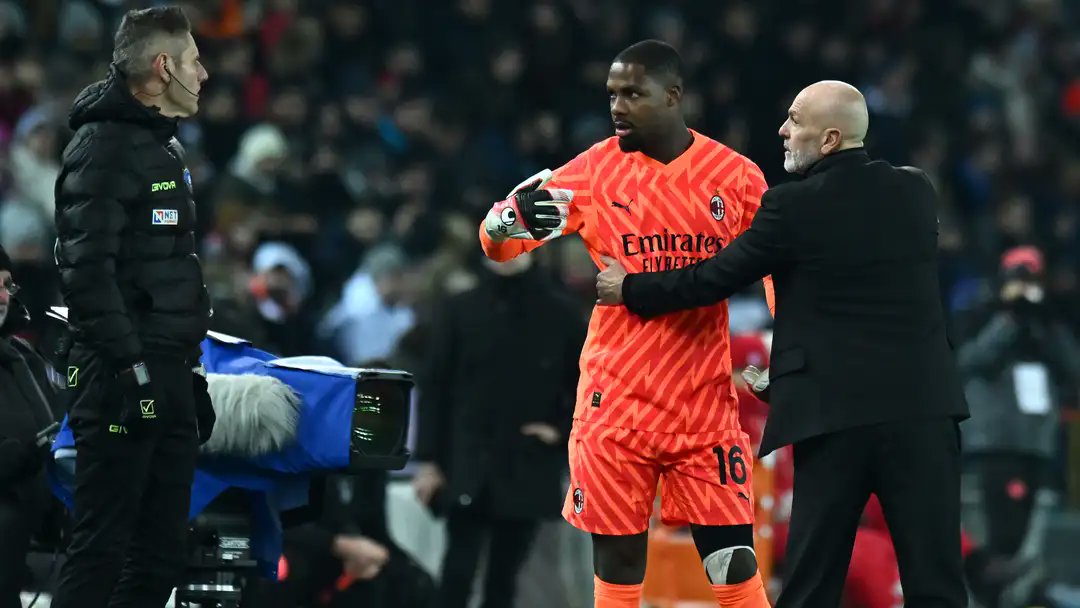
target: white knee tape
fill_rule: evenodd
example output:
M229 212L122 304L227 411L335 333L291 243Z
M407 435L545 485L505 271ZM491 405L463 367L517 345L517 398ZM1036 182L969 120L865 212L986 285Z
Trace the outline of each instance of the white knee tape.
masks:
M721 549L710 554L702 561L706 572L712 584L719 585L735 584L744 581L729 581L729 571L731 568L733 558L741 551L748 551L756 567L756 554L753 547L745 546L737 546ZM745 569L744 565L741 569Z

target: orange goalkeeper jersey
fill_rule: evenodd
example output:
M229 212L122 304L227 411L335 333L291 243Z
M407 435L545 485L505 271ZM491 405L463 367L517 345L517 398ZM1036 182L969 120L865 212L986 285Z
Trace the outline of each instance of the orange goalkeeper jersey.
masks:
M691 130L694 141L682 155L666 165L639 152L621 152L616 136L598 143L558 169L546 187L574 190L566 233L579 233L595 263L602 254L619 260L628 272L651 272L683 267L709 258L749 227L767 185L760 170L752 161L716 141ZM595 306L581 357L575 419L630 429L674 433L690 433L738 428L737 398L731 379L727 303L671 314L645 322L622 306ZM481 225L480 236L486 256L501 262L540 246L542 242L522 240L492 241ZM766 277L766 292L772 309L771 281Z

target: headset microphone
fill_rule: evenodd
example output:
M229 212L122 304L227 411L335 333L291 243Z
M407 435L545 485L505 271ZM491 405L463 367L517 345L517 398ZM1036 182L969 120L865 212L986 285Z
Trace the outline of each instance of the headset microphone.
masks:
M165 71L169 74L172 79L169 84L173 82L177 83L178 85L195 98L199 98L199 94L193 92L187 87L177 78L172 74L167 65L164 66Z

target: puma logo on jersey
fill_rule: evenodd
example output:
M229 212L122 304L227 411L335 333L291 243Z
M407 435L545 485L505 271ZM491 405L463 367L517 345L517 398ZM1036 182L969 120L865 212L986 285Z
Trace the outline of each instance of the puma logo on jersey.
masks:
M633 200L632 198L628 203L624 204L616 201L611 201L611 206L616 208L623 209L627 214L631 214L630 204L632 204Z
M152 193L167 191L173 190L177 188L177 183L173 180L168 181L164 181L155 183L152 184Z

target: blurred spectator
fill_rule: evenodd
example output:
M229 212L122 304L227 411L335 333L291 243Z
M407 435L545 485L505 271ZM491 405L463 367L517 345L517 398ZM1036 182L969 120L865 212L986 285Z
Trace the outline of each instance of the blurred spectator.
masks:
M398 247L387 245L373 250L366 255L360 268L344 285L340 298L320 322L318 332L320 338L327 341L337 357L347 365L360 366L376 361L383 361L392 355L399 340L415 325L415 315L410 304L405 302L408 286L405 274L409 268L408 260Z
M1080 382L1080 346L1046 301L1044 256L1031 245L1010 249L1002 256L998 296L978 321L973 337L962 344L957 351L958 364L966 382L965 388L972 416L961 425L965 453L981 492L981 509L987 532L986 549L1001 557L1030 559L1038 557L1048 514L1060 487L1051 477L1051 465L1058 451L1060 407L1075 395Z
M259 348L283 357L299 356L311 353L311 334L313 326L305 304L312 291L312 274L309 265L292 246L277 241L261 244L255 251L250 278L230 297L221 292L214 302L215 313L211 320L211 329L246 339Z
M433 328L421 396L417 459L422 463L413 483L419 500L447 519L448 544L441 568L440 608L467 608L483 546L488 545L482 606L489 608L514 607L517 575L530 551L540 520L557 518L564 495L562 481L578 376L578 359L586 331L574 304L544 278L528 253L503 264L485 260L480 285L446 300ZM504 347L507 335L521 352L507 352Z
M395 544L388 532L386 514L386 472L374 471L364 475L328 476L323 487L320 515L317 521L287 528L284 537L284 552L279 565L278 582L255 581L245 601L261 608L295 608L299 606L324 606L328 608L384 607L405 608L431 608L434 597L434 581L418 565L415 560Z
M10 200L0 204L0 245L6 248L11 259L13 274L29 279L23 283L20 294L20 300L30 313L29 323L22 329L23 335L35 341L42 333L46 324L45 312L49 306L59 304L59 275L53 258L52 245L54 233L51 217L43 214L40 209L20 201Z
M35 107L22 115L16 125L11 153L11 166L14 191L11 195L17 200L30 205L37 209L43 217L50 221L55 210L53 189L60 167L57 160L60 151L57 146L56 127L47 108Z
M11 261L0 246L0 608L20 608L19 592L26 572L25 561L31 538L36 532L51 501L44 475L44 463L48 454L48 442L39 443L36 436L56 421L61 409L58 389L59 377L46 360L27 343L14 335L27 321L27 311L12 297L18 288L13 280Z
M282 177L283 166L288 160L288 147L284 135L274 125L260 124L246 131L240 141L238 152L227 172L220 177L212 204L216 227L238 255L243 255L253 250L261 238L280 236L284 228L281 210L289 193Z

